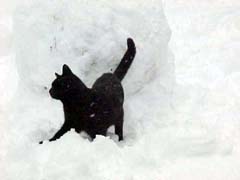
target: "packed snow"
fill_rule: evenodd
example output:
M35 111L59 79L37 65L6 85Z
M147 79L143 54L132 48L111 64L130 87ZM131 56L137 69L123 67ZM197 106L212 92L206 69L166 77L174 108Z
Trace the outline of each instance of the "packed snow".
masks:
M0 44L0 92L0 134L2 138L0 145L0 178L5 180L50 180L54 179L63 180L76 179L91 180L95 179L102 180L114 179L125 180L200 180L204 179L225 180L240 180L240 121L240 102L238 93L240 89L240 75L238 71L240 64L238 60L240 53L240 18L239 13L240 3L236 0L197 1L193 0L153 0L149 1L139 0L126 0L118 1L96 0L88 1L84 0L38 1L25 0L6 4L0 13L0 42L5 44ZM89 88L102 73L111 72L118 64L126 49L126 40L129 36L136 42L137 55L123 82L125 93L124 141L119 142L111 127L107 137L99 136L92 142L84 133L78 134L72 130L53 143L46 141L59 129L63 122L62 104L49 96L48 91L54 78L54 72L61 73L62 64L68 64ZM42 145L37 143L46 139Z

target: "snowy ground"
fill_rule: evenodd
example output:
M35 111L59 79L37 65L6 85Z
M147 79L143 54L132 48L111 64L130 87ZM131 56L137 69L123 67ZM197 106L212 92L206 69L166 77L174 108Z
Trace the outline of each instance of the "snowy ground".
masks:
M0 82L0 123L2 139L0 145L0 178L9 180L36 179L43 180L62 179L86 179L167 180L191 179L240 180L240 112L240 102L238 92L240 88L239 59L240 49L240 3L236 0L217 0L210 2L206 0L163 0L163 6L155 0L149 2L139 1L111 1L64 1L60 3L56 1L41 3L26 1L30 5L14 10L17 3L3 4L0 14L0 44ZM74 71L89 85L104 71L116 66L119 58L125 49L125 36L132 36L137 43L138 54L131 70L123 83L126 91L125 114L125 142L117 143L113 135L107 138L98 136L94 142L90 142L72 131L56 142L37 145L38 140L50 138L63 122L61 104L51 99L43 86L49 87L55 71L60 71L61 65L67 61ZM170 33L167 23L169 24L172 34L169 46L172 52L168 49ZM96 21L100 16L102 21ZM108 48L112 51L103 51ZM175 65L173 63L173 52Z

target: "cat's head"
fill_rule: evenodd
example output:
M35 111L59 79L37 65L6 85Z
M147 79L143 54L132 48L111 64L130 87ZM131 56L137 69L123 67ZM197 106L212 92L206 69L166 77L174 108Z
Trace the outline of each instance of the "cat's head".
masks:
M52 82L52 86L49 92L52 98L62 100L71 97L74 93L78 92L80 93L82 89L86 88L86 87L77 76L73 74L71 70L68 66L64 64L62 68L62 75L55 73L56 77L56 79Z

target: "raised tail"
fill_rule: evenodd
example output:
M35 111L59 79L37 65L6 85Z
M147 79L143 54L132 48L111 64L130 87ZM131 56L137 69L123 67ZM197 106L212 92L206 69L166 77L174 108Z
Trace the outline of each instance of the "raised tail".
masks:
M128 38L127 40L127 44L128 48L122 59L120 63L114 72L114 73L118 78L121 82L122 80L126 74L129 68L132 63L136 53L136 50L134 42L131 38Z

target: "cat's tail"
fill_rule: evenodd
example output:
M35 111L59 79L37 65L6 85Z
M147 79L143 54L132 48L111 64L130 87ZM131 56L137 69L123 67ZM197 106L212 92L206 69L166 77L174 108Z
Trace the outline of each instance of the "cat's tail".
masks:
M127 40L127 44L128 48L123 57L120 63L114 72L114 73L118 78L121 82L122 80L126 74L128 70L132 63L136 53L136 50L134 42L131 38L128 38Z

